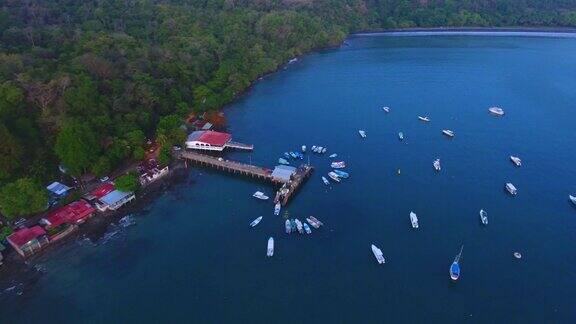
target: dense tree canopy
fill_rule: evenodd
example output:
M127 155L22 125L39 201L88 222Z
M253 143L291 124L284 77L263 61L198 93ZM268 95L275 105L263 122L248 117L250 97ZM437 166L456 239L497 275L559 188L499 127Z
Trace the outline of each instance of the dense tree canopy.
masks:
M275 69L292 57L314 49L339 44L350 31L404 27L463 26L576 26L576 0L283 0L279 1L259 0L132 0L124 1L110 0L92 1L46 0L10 1L0 0L0 167L0 185L24 177L31 177L44 182L56 171L55 165L64 164L74 176L89 172L103 176L128 158L143 159L145 139L158 137L160 144L171 145L183 140L182 119L189 113L216 109L228 103L260 76ZM160 159L164 164L169 160L169 148L162 148Z
M134 172L132 172L119 177L115 180L115 186L118 190L126 192L133 192L137 190L139 186L138 177Z
M48 197L46 189L41 186L36 182L28 178L22 178L14 182L6 185L0 189L0 209L4 215L10 219L14 219L21 216L37 213L46 209L48 201Z

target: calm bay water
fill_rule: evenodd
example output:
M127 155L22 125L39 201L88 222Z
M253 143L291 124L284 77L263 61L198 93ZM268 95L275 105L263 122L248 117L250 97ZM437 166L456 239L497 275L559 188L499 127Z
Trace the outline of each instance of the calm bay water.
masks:
M141 212L132 216L133 226L111 228L108 237L94 244L86 241L74 242L44 256L37 262L45 272L19 295L13 290L0 293L0 322L211 322L380 322L384 321L575 322L576 248L576 209L568 203L568 193L576 193L576 130L574 119L576 96L576 39L531 37L453 36L398 37L365 35L350 38L346 47L310 55L259 82L254 89L226 111L234 139L256 145L253 153L230 152L227 157L272 167L283 152L298 149L302 144L327 146L328 154L309 158L317 170L287 209L292 217L316 216L327 225L309 236L285 235L283 219L272 215L273 205L250 197L258 188L272 195L271 186L206 170L192 170L187 180L173 187ZM351 178L327 188L319 178L328 172L331 152L347 162ZM450 282L447 269L463 243L462 276L457 284ZM381 247L388 263L378 267L369 248L372 242ZM275 257L266 259L266 241L270 235L276 237ZM507 111L504 118L491 117L486 108L497 104ZM502 186L510 180L520 191L515 198L506 195ZM420 230L412 230L408 215L412 209L420 216ZM488 211L489 225L482 228L477 212L482 208ZM509 154L521 156L524 166L516 169L508 159ZM443 170L437 175L432 168L432 160L441 157ZM454 130L457 136L450 141L440 133L444 127ZM247 225L261 214L264 220L254 230ZM417 115L430 115L431 123L418 122ZM369 136L362 141L356 130L364 128ZM399 130L407 136L403 143L396 139ZM511 256L515 250L524 254L520 261ZM392 112L386 115L380 107L391 106Z

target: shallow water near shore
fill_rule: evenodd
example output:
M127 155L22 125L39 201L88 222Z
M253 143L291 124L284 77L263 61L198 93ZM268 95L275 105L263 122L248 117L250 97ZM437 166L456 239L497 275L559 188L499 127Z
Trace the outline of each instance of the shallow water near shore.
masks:
M308 236L284 234L284 218L273 215L273 205L250 197L257 189L274 196L271 185L202 169L191 169L188 178L161 195L143 211L112 227L105 239L94 244L81 240L52 251L34 261L42 270L35 282L0 293L0 322L252 322L380 322L384 321L565 322L576 320L576 280L576 209L568 202L568 194L576 194L576 130L574 119L576 96L576 39L531 37L451 36L396 37L359 35L349 38L347 46L306 56L277 73L266 77L225 112L235 140L256 145L253 153L233 152L225 155L229 158L272 167L283 152L317 144L329 148L324 156L309 154L315 173L286 209L292 218L318 217L326 226ZM326 188L319 177L328 173L332 152L347 162L350 178ZM462 243L464 248L460 281L450 282L448 269ZM387 264L377 265L369 246L373 243L382 248ZM487 107L500 105L507 114L500 119L488 114ZM273 235L276 245L274 258L266 258L266 242ZM504 193L505 182L513 182L519 190L515 198ZM410 228L409 211L418 213L420 229ZM489 226L481 226L478 210L488 211ZM524 165L517 169L508 159L511 154L521 157ZM431 164L436 157L442 160L442 171L436 174ZM443 128L452 129L457 135L451 140L440 134ZM253 229L248 224L259 215L264 219ZM419 122L417 115L430 116L431 123ZM361 140L357 129L365 129L368 137ZM522 252L523 259L513 259L514 251ZM401 143L396 135L401 130L406 138ZM391 106L390 114L383 113L381 106Z

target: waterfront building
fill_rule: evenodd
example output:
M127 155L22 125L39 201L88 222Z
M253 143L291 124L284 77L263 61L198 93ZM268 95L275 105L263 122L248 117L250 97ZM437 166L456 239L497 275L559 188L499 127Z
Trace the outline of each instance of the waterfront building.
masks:
M271 176L274 181L285 183L289 181L290 181L291 177L295 174L297 169L295 167L284 165L277 165L272 172Z
M252 150L254 146L250 145L231 141L232 138L230 134L221 132L209 131L204 131L195 131L189 134L185 144L188 149L204 150L209 151L222 151L226 148L231 148L245 150Z
M31 255L39 251L44 247L49 244L49 239L47 235L45 230L40 226L37 225L30 228L25 227L18 230L7 237L8 242L21 256L26 257Z
M47 229L54 228L58 227L64 224L80 224L84 222L94 214L95 210L89 203L83 200L79 200L62 207L52 211L39 221L41 224L45 225Z
M126 192L118 190L115 190L100 198L96 203L96 207L99 211L103 212L109 210L113 211L118 209L127 203L135 199L135 194L132 192Z

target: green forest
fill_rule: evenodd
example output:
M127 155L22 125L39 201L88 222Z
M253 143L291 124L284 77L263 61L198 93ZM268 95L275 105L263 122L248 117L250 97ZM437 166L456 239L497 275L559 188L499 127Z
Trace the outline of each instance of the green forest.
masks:
M291 58L315 49L338 45L351 32L360 31L418 27L516 26L544 26L565 27L576 26L576 0L266 0L26 0L0 0L0 212L11 218L38 212L45 208L47 197L42 187L57 176L59 165L65 166L69 175L76 177L86 174L104 176L124 162L144 158L144 147L147 138L155 138L162 147L161 157L166 164L171 146L182 141L185 135L181 127L185 116L191 113L219 109L245 90L259 77L274 70Z

